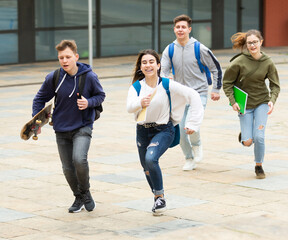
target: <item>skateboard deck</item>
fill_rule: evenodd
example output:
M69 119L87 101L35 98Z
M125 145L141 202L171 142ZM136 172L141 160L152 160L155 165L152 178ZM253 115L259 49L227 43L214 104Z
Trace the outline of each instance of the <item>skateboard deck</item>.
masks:
M34 135L33 138L34 140L38 140L38 132L41 127L48 123L51 116L51 114L52 104L50 104L45 107L39 112L28 122L24 125L20 133L20 137L24 140L28 140L32 135Z

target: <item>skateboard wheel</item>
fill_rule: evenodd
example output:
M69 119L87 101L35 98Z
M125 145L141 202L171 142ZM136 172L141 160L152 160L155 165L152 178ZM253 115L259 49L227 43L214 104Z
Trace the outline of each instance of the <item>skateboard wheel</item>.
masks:
M42 121L40 120L36 120L36 124L38 124L38 125L42 123Z
M38 137L37 136L33 136L33 140L38 140Z

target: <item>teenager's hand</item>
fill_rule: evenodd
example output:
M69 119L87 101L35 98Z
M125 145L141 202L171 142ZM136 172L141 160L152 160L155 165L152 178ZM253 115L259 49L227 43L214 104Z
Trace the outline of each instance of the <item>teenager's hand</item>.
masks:
M147 96L142 98L141 101L142 108L147 107L150 105L151 99L151 94L147 95Z
M271 114L274 108L274 104L270 101L271 102L268 102L269 109L267 113L269 116Z
M85 110L88 106L88 101L85 97L81 96L81 98L77 99L77 105L79 110ZM78 92L77 95L79 95Z
M214 101L218 101L220 98L220 94L219 93L211 92L211 99Z
M239 107L238 103L234 103L236 104L233 104L232 108L234 109L232 110L239 112L240 111L240 107Z
M186 132L186 134L190 135L194 133L195 131L191 129L187 128L184 128L184 129Z

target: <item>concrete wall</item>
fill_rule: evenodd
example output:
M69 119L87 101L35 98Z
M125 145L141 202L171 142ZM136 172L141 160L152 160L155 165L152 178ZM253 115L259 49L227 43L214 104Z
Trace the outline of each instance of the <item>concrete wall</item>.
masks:
M288 46L288 0L264 0L264 25L263 23L264 31L264 44L266 47L279 46Z

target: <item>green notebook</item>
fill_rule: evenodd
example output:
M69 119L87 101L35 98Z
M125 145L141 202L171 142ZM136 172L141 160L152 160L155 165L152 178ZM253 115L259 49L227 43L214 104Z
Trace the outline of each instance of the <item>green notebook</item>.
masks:
M248 93L245 92L239 88L235 86L233 88L235 101L237 102L240 108L240 113L245 114L247 101L248 97Z

